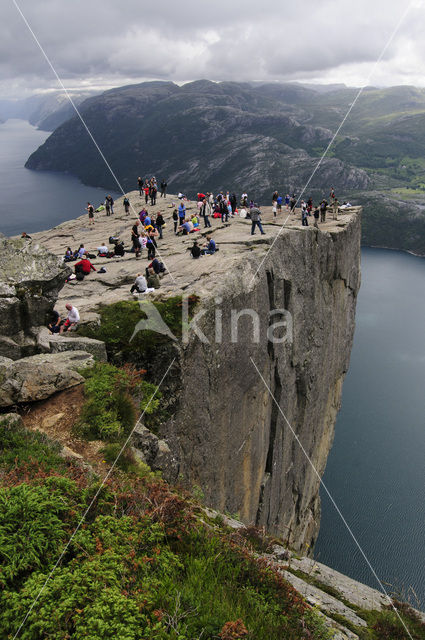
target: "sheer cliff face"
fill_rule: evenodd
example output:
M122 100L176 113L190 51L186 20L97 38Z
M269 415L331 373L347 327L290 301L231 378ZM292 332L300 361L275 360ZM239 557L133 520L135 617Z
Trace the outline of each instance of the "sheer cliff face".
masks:
M360 281L360 214L356 214L344 226L327 233L318 233L313 229L284 231L255 278L258 256L233 263L221 285L202 300L205 313L196 323L211 343L206 345L193 332L181 355L179 377L180 396L178 409L174 417L164 428L164 435L180 460L181 472L190 485L201 486L207 503L223 511L238 513L244 522L260 525L288 540L292 546L305 549L316 540L320 517L319 478L323 472L333 439L335 419L340 403L343 379L348 367L353 336L356 299ZM270 318L270 311L285 309L292 317L293 339L275 345L266 338L267 327L281 320L280 315ZM238 323L238 340L231 341L231 313L251 308L260 316L260 342L254 340L252 319L245 315ZM257 366L283 413L277 407L253 363ZM305 451L296 440L283 415L288 421ZM217 342L215 334L221 328L223 337Z

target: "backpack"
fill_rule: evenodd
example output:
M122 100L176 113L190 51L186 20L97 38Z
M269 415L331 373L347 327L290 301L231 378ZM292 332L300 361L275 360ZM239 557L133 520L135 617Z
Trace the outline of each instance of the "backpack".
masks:
M77 280L80 281L84 280L84 273L80 272L82 271L77 271L77 273L75 275Z

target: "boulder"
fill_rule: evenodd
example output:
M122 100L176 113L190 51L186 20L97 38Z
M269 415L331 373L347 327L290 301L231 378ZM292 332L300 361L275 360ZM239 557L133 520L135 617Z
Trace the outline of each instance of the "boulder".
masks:
M57 298L58 294L71 270L62 260L31 240L7 238L0 234L0 354L14 359L35 354L42 350L33 331L34 327L46 325Z
M171 451L167 443L159 438L142 424L137 424L132 435L133 452L137 458L144 462L154 471L161 471L163 476L166 481L172 483L176 481L179 473L179 463Z
M60 335L56 334L49 337L49 345L51 353L60 353L68 351L84 351L93 355L95 359L101 362L107 362L107 356L105 343L99 340L79 336L74 333L70 333L69 335Z
M93 365L94 359L92 355L82 350L62 353L52 354L39 354L14 361L4 358L0 359L0 408L44 399L59 391L78 385L84 381L83 376L76 371Z

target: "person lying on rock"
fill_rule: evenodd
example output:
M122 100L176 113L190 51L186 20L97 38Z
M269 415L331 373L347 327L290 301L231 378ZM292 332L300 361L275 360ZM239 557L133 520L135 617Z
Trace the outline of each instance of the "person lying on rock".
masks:
M59 334L63 334L62 333L70 330L77 325L80 320L80 316L77 308L73 306L69 303L65 305L68 312L67 318L64 323L60 328Z
M86 275L90 274L91 270L96 271L96 269L89 259L85 257L83 257L81 261L77 262L74 267L75 271L75 274L80 273L84 273L82 274Z
M59 313L55 310L54 309L51 313L51 320L47 326L51 334L59 333L61 320Z

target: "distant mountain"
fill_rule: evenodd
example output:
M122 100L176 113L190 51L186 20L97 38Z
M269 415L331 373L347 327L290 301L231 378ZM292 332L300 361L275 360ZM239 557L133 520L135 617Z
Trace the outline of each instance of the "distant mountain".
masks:
M316 165L317 151L325 147L333 134L328 128L308 123L308 112L295 103L310 100L315 93L301 87L266 85L256 87L239 83L215 83L203 80L179 86L172 83L154 82L115 89L85 101L81 106L81 113L125 189L133 188L138 174L166 177L171 187L193 193L201 189L249 189L257 199L269 200L276 185L284 185L285 189L299 192ZM58 128L27 162L29 168L70 172L86 182L112 188L116 185L79 120L73 118ZM340 189L365 189L370 181L365 172L335 158L327 158L310 183L313 190L328 189L331 184Z
M64 122L71 118L76 113L64 91L58 91L45 94L37 94L26 99L14 100L0 100L0 120L4 121L11 118L18 118L27 120L33 125L42 130L49 131L53 131ZM78 106L89 97L96 93L92 91L69 91L74 103Z
M405 248L425 254L425 192L425 90L405 86L386 89L366 88L356 103L328 154L311 177L320 158L360 90L342 85L324 91L322 87L304 86L300 84L212 82L200 80L181 86L168 82L151 82L117 88L85 100L80 107L84 119L125 190L133 189L138 175L166 178L172 190L195 194L198 190L245 189L257 200L268 203L274 189L299 194L309 180L304 197L318 198L328 194L332 185L341 199L357 199L365 204L365 218L370 215L371 224L365 223L365 243ZM76 175L85 183L116 189L116 184L78 118L73 117L60 126L29 159L26 166L32 169L62 171ZM415 196L415 216L407 215L413 206L411 198L400 197L399 189L409 189ZM368 193L380 213L379 220L368 212ZM403 234L395 232L396 225L403 226ZM399 219L395 220L395 211L399 211Z

